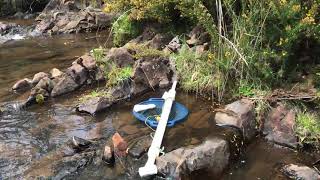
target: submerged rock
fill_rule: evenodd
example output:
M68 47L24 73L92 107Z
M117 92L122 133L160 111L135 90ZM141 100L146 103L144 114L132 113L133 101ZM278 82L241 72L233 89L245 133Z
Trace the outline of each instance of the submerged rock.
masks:
M287 109L283 104L279 103L276 107L272 109L267 118L265 121L264 126L263 133L266 134L266 139L267 139L278 144L294 148L296 148L298 144L297 138L294 131L293 127L295 126L295 112L292 110Z
M137 139L135 143L130 147L128 151L129 155L135 158L139 158L145 153L146 153L151 145L152 141L152 138L149 136L144 136L144 137Z
M218 177L228 165L230 155L228 143L227 141L220 139L210 139L199 145L195 147L187 148L181 148L177 149L157 158L156 163L159 173L164 175L167 177L172 177L175 179L181 179L181 177L185 175L187 176L194 172L198 170L202 170L206 169L208 170Z
M318 174L318 172L312 168L305 166L301 165L289 164L291 165L287 165L282 168L282 171L288 178L296 180L319 180L320 178L320 174Z
M13 85L12 90L19 91L30 89L32 86L32 80L28 79L29 78L25 78L23 79L22 79L18 81Z
M216 113L215 118L217 125L224 126L231 126L239 128L243 133L244 137L248 140L252 139L256 134L256 128L255 115L253 102L249 100L243 99L242 100L236 101L226 106L223 111L220 111Z
M79 149L84 149L89 147L92 143L90 141L74 136L72 138L72 142L74 146L74 148Z

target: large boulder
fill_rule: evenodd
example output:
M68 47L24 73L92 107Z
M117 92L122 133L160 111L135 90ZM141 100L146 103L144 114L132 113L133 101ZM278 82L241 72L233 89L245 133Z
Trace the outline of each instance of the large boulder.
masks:
M54 82L49 78L47 77L45 77L41 79L34 88L33 87L30 93L30 97L35 97L39 94L43 95L44 97L48 97L50 96L50 92L51 92L54 86Z
M171 69L170 62L168 58L160 57L153 58L151 57L145 57L140 59L135 63L133 76L132 78L134 83L133 87L138 88L133 91L133 94L138 94L140 91L140 89L149 88L155 89L161 86L163 88L169 86L170 84L173 73Z
M228 165L230 155L228 143L226 140L216 138L216 139L207 140L203 143L195 147L187 148L180 148L165 154L165 155L161 156L156 160L156 164L158 168L158 172L167 176L172 177L175 179L180 179L182 176L190 174L198 170L208 170L214 174L214 175L219 176Z
M54 97L71 92L80 87L80 85L76 83L74 79L69 75L68 74L64 74L56 79L54 79L55 83L53 90L52 88L51 96Z
M133 57L125 47L122 47L118 48L111 48L106 57L107 61L109 61L116 64L118 67L122 67L133 66L134 62L134 58Z
M52 78L55 78L63 75L64 73L58 69L57 68L53 68L50 72Z
M320 175L315 169L302 165L289 164L289 165L284 166L282 169L282 171L288 178L296 180L318 180L320 179Z
M204 28L201 26L197 26L190 32L189 36L191 38L185 42L189 45L192 46L202 45L202 44L210 42L210 36L208 32L206 32L205 28Z
M263 132L268 140L276 143L282 145L294 148L296 148L298 144L297 138L294 131L293 127L295 126L295 113L294 111L287 108L282 103L278 103L276 107L271 110L266 120L265 120Z
M252 139L256 134L256 125L255 118L254 105L252 101L245 99L241 99L243 100L239 100L227 105L222 111L218 111L215 116L215 120L218 125L227 126L231 126L239 128L243 133L244 137L248 140Z
M77 106L77 110L80 112L83 112L88 113L93 115L100 111L105 109L111 106L112 104L108 98L102 97L92 97L94 98L90 98L89 100L82 103Z

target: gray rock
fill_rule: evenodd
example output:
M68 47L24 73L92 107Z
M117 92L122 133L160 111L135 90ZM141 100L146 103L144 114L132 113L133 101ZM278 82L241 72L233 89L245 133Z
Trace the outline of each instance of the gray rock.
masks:
M103 160L108 164L113 164L115 160L114 155L114 153L112 149L109 145L107 145L104 147Z
M102 97L92 97L94 98L89 98L91 99L78 105L77 110L80 112L85 112L93 115L98 112L111 106L112 103L111 103L109 99Z
M244 99L237 101L227 105L224 109L224 111L218 112L216 113L215 118L216 123L219 125L233 126L238 128L242 130L244 137L249 140L253 138L256 134L256 125L255 118L254 105L252 101Z
M15 91L30 89L32 86L32 80L28 79L29 78L26 78L22 79L18 81L13 85L12 90L17 90Z
M266 139L275 143L293 148L297 148L298 143L297 138L293 129L294 126L295 128L295 112L292 110L287 109L283 104L279 103L276 107L271 110L268 116L265 121L264 126L263 133L266 134Z
M178 52L182 45L180 41L178 36L176 36L176 37L172 39L169 43L166 48L168 50L166 51L173 52Z
M74 80L77 84L82 85L87 81L88 77L88 72L84 67L79 64L74 64L70 67L69 67L66 73L70 75Z
M71 92L78 88L80 85L76 83L72 77L66 74L58 78L53 80L56 81L56 84L55 84L53 89L51 93L51 96L54 97Z
M89 70L93 70L97 68L96 62L94 58L92 56L88 55L83 55L73 62L74 65L76 63L82 65L84 67Z
M288 178L298 180L318 180L320 179L320 175L317 172L317 171L312 168L305 166L301 165L301 166L293 164L289 164L291 165L287 165L282 168L282 171Z
M202 45L202 44L210 42L210 37L209 32L208 34L202 26L196 26L190 33L189 35L190 39L185 42L189 45L192 46Z
M84 149L89 147L92 143L92 142L78 137L74 136L72 138L73 147L77 149Z
M146 153L151 145L152 141L152 138L149 136L144 136L144 137L137 139L135 143L130 147L128 152L130 156L135 158L139 158L145 153Z
M116 86L112 88L108 91L108 94L110 94L110 96L113 102L117 102L117 101L129 98L131 95L131 85L130 80L126 80L122 82L121 82Z
M148 47L160 50L164 49L166 46L170 41L172 37L168 36L170 35L164 34L158 34L154 36L151 40L146 43L147 47Z
M34 97L39 94L41 94L45 97L48 97L54 86L54 85L53 81L49 78L47 77L43 77L45 78L42 78L34 88L32 88L30 95L30 96Z
M94 80L98 82L103 81L105 81L105 73L102 69L101 67L97 67L95 71L93 72L95 73L94 76L95 79Z
M49 76L49 74L42 72L38 72L40 73L36 73L33 78L32 82L35 86L41 79L45 78L48 78Z
M126 48L122 47L120 48L112 48L108 53L106 57L107 60L112 62L116 64L119 67L123 67L132 66L134 63L134 59L133 57Z
M158 168L158 172L167 176L171 176L175 179L180 179L182 175L187 175L198 170L202 170L207 169L211 172L217 176L219 176L228 165L229 161L230 154L229 149L228 142L222 139L210 139L199 145L195 147L189 148L180 148L165 154L165 155L161 156L156 160L156 164Z
M50 72L52 78L55 78L60 76L64 74L63 72L56 68L53 68Z
M172 71L169 63L169 59L161 57L154 58L152 57L145 57L143 58L138 60L135 65L134 67L134 71L132 79L136 85L141 84L139 85L143 85L146 87L155 89L155 88L159 87L160 83L161 82L162 82L162 86L168 82L166 81L170 82L169 79L170 81L172 75Z

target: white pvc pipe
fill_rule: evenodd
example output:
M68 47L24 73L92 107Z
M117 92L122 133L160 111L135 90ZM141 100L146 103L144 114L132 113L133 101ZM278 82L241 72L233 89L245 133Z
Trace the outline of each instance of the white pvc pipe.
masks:
M148 159L146 165L143 167L139 168L139 175L142 177L157 174L157 168L155 164L155 160L159 155L163 138L166 128L168 120L171 110L173 102L175 99L176 92L175 89L178 81L174 81L171 89L167 92L165 92L162 98L165 100L164 104L162 108L162 112L159 123L156 130L152 143L148 151Z

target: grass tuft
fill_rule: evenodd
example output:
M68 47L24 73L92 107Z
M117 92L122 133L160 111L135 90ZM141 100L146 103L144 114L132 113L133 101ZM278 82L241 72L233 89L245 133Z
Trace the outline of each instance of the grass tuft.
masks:
M295 129L296 133L298 136L301 143L306 144L313 144L319 146L320 144L320 120L319 116L313 113L305 112L299 112L297 115L296 121L296 125Z
M128 67L120 68L115 66L117 65L112 65L112 67L110 71L107 75L107 87L112 87L117 85L128 79L132 76L133 72L133 68L132 67Z

